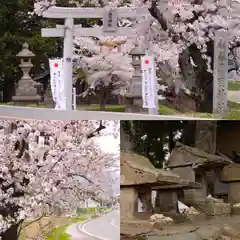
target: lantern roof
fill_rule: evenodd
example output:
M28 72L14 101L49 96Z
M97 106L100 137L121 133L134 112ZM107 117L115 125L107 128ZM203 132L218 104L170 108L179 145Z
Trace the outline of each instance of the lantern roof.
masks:
M129 55L136 56L141 56L145 55L145 53L144 49L137 45L137 46L134 47L129 54Z
M23 58L25 57L28 58L36 56L35 55L35 54L29 50L29 45L25 42L22 47L24 48L15 56Z

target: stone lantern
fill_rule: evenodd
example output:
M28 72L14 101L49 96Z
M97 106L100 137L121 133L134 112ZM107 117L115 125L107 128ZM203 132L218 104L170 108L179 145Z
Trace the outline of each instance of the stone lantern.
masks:
M141 57L145 55L145 51L140 46L136 46L129 54L132 58L132 65L134 68L134 73L131 80L131 84L125 96L126 98L126 112L140 113L147 112L146 110L142 108L143 103L142 98L142 85L141 66Z
M23 72L23 76L22 77L19 81L17 85L16 91L16 95L12 97L13 102L18 103L38 103L41 99L37 92L37 85L34 80L33 80L29 74L30 70L32 69L33 65L30 60L35 56L29 49L29 47L27 43L23 43L23 48L16 56L20 58L21 62L19 66Z

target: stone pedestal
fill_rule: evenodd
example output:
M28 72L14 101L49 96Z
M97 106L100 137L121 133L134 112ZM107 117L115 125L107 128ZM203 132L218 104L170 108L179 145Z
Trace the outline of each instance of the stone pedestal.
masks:
M121 188L120 201L120 207L121 219L133 219L135 215L138 211L138 195L137 190L133 187L123 187Z
M28 44L24 42L23 46L23 50L16 56L21 58L21 64L18 66L22 69L23 75L17 85L16 92L15 96L11 97L13 102L22 104L25 103L38 103L41 99L41 98L37 91L37 85L30 76L29 73L33 65L31 62L31 58L35 56L28 48Z
M161 214L168 213L172 213L176 214L179 213L178 206L178 195L176 191L162 191L160 192L162 193L158 194L158 198L156 198L156 211L159 213L163 213Z
M41 99L41 97L37 94L37 90L35 87L35 82L29 78L30 79L21 79L18 84L17 87L16 91L16 95L12 97L12 101L16 103L35 103L37 104Z
M224 168L221 175L221 179L223 182L227 182L229 186L228 189L228 202L232 204L233 205L237 203L240 203L240 164L233 163L225 167Z

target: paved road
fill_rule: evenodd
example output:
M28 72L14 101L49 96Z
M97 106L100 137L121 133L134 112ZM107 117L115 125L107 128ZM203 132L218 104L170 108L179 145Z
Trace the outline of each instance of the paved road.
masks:
M21 107L9 106L0 106L0 119L13 120L13 119L20 120L34 120L32 119L41 120L99 120L137 120L135 119L142 120L181 120L185 119L186 120L202 120L202 118L198 118L173 115L175 116L159 115L138 114L126 113L115 113L111 112L91 111L67 111L50 109L38 108Z
M96 219L83 223L84 224L80 223L73 224L69 226L66 232L72 236L72 240L120 240L120 215L119 211L114 211L100 218Z

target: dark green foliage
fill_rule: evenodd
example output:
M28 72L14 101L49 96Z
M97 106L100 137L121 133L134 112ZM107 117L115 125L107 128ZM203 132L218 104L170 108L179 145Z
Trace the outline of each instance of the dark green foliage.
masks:
M15 55L22 49L22 45L25 41L28 43L31 51L33 51L36 56L33 60L34 67L31 72L34 76L49 68L48 63L48 59L52 57L62 57L63 39L61 38L41 38L41 28L48 27L53 27L57 24L63 24L63 20L46 19L35 15L29 17L29 12L33 12L34 8L34 0L1 0L0 9L0 87L0 94L3 90L3 96L5 102L11 101L11 96L14 94L15 84L21 77L21 72L18 66L19 64L19 60ZM68 0L58 0L56 5L64 7L75 7L77 4L70 4ZM95 20L83 20L79 19L75 24L81 24L90 26L97 21ZM44 66L42 69L41 65Z
M10 101L11 97L14 93L14 87L16 82L21 76L21 72L18 66L19 64L19 60L15 55L22 49L22 45L25 41L29 44L30 48L37 56L33 59L34 66L32 73L35 75L41 72L40 65L43 63L47 69L48 65L48 57L59 55L56 51L56 39L41 38L41 27L51 26L49 21L35 15L29 18L28 12L33 12L33 8L34 4L32 0L10 0L12 1L2 0L0 6L0 22L1 26L0 31L0 91L3 91L4 95L4 101Z
M164 159L166 155L173 147L176 141L174 137L177 131L182 131L184 122L180 121L122 121L121 126L125 132L129 134L130 140L133 144L133 150L141 155L148 157L156 168L161 168ZM168 149L165 148L166 144L168 147Z

